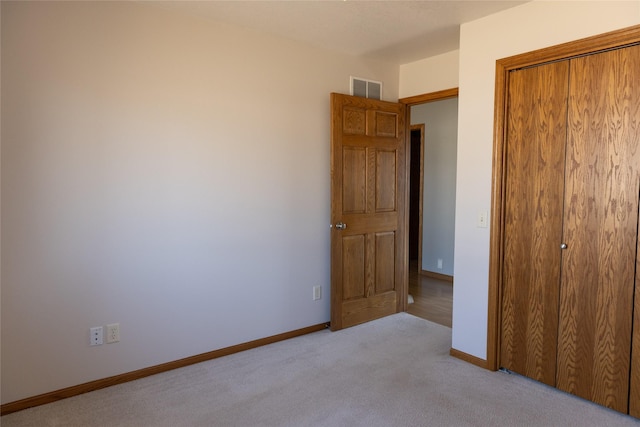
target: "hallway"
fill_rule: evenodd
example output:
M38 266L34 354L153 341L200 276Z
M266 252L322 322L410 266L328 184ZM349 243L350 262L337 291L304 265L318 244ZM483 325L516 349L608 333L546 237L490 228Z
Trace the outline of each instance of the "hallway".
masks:
M414 298L414 303L408 305L408 313L439 324L448 327L452 327L452 305L453 283L447 281L436 279L419 274L416 267L412 265L409 272L409 294Z

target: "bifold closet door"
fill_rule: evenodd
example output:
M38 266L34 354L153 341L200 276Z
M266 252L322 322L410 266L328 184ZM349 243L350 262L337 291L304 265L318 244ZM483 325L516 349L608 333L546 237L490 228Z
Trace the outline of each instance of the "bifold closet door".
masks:
M557 381L558 388L622 412L628 412L632 325L638 231L638 203L640 192L640 77L640 45L572 59L570 65L565 191L564 233L563 241L568 247L563 251L560 293Z
M514 71L509 74L506 149L505 215L500 362L502 367L550 385L555 385L559 282L561 261L560 238L562 234L563 191L568 83L568 60Z

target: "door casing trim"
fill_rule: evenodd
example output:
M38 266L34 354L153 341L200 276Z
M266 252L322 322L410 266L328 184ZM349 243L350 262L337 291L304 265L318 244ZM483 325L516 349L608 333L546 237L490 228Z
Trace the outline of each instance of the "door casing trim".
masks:
M411 131L412 127L411 122L411 107L417 105L459 97L459 87L437 91L399 99L398 102L404 104L406 109L405 114L406 119L405 144L406 163L409 167L406 168L405 186L406 191L405 198L408 202L410 196L410 163ZM406 283L404 287L404 293L403 297L404 305L403 311L407 310L408 289L409 285L408 283L409 273L408 275L409 261L408 259L409 249L407 245L406 258L404 265ZM421 260L422 256L422 205L420 208L420 231L419 258L420 272L422 272ZM409 208L405 209L405 225L407 223L405 240L409 245ZM421 159L421 169L423 168L423 159ZM421 181L423 179L423 171L421 170ZM421 144L424 151L424 139ZM421 135L424 137L424 128ZM422 194L421 196L421 206L422 204Z

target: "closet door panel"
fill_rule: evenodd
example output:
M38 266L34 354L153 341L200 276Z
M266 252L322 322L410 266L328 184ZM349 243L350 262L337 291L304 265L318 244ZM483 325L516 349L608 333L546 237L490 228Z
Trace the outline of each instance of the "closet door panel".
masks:
M636 266L634 318L632 344L632 354L629 409L629 414L640 419L640 282L640 242L638 242L636 253ZM629 107L628 138L631 140L630 145L640 151L640 87L640 45L632 48L628 48L633 56L631 67L635 67L635 74L630 76L634 88L630 93L630 98L628 102Z
M640 279L640 258L636 257L636 277L634 319L632 345L632 352L631 375L630 386L629 409L629 414L640 419L640 287L638 283ZM640 241L638 245L637 253L640 254Z
M627 412L628 406L632 323L637 241L639 184L640 86L636 71L640 69L640 46L627 48L571 59L567 152L565 184L564 240L568 247L563 251L558 350L557 387L618 411Z
M564 61L511 72L509 77L506 170L506 190L503 275L502 328L500 361L502 367L550 385L555 384L559 281L560 273L560 238L562 231L562 212L568 82L568 61Z

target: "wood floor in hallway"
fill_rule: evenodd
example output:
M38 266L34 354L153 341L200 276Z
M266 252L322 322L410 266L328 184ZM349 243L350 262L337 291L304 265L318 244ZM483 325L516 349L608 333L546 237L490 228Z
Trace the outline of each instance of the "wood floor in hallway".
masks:
M419 274L417 268L410 268L409 277L409 294L414 298L414 303L408 305L407 313L448 327L452 327L452 315L453 283L429 277Z

